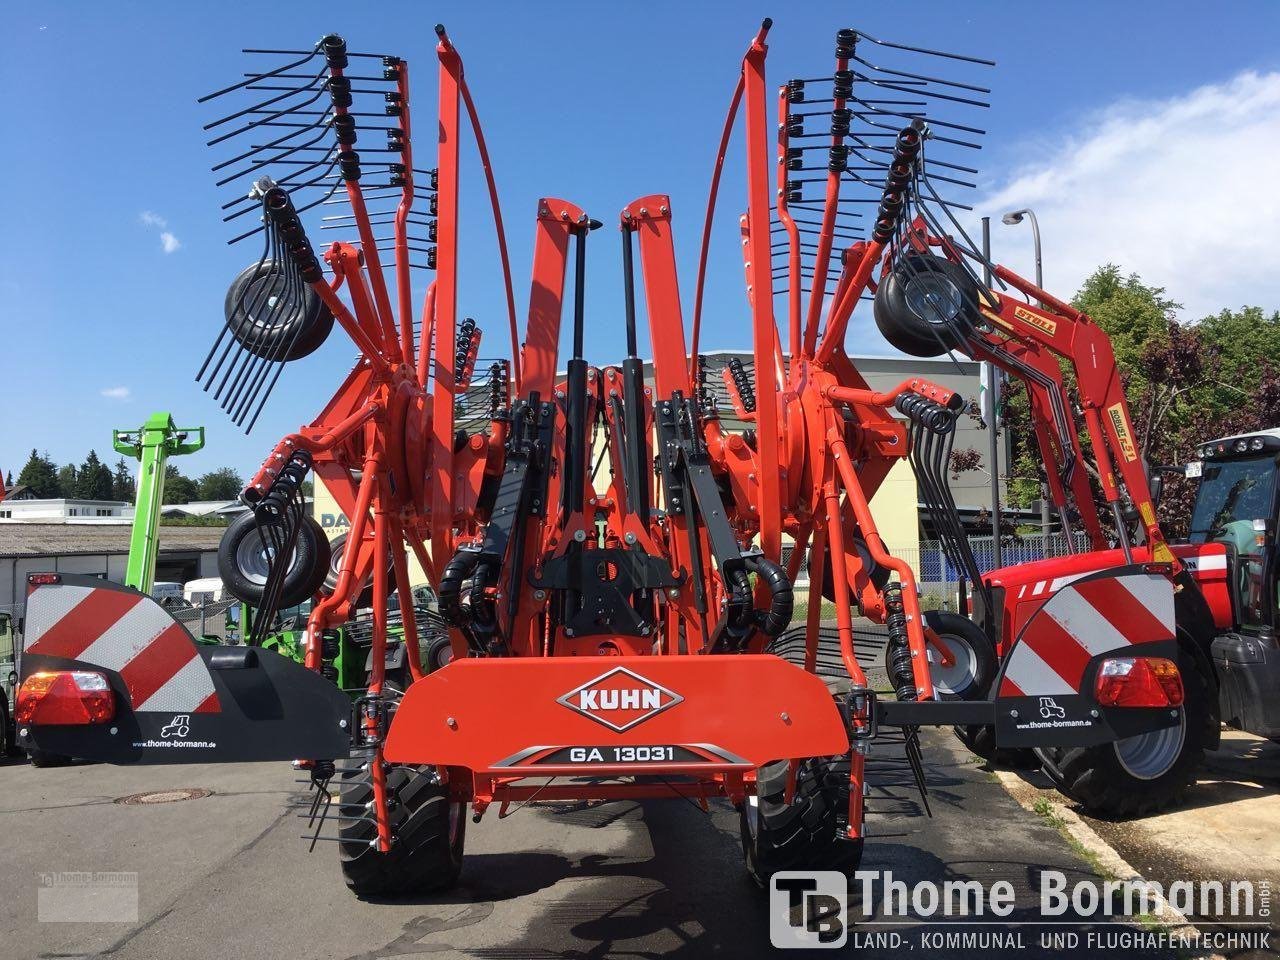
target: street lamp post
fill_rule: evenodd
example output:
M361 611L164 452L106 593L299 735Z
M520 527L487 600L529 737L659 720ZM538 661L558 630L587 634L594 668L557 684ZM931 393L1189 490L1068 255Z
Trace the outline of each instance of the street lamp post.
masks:
M1032 229L1035 265L1035 280L1037 288L1044 289L1042 266L1042 257L1041 238L1037 219L1034 211L1029 208L1025 208L1005 213L1002 217L1002 222L1006 225L1018 225L1025 219L1029 219ZM1042 495L1040 499L1040 520L1042 535L1046 541L1050 533L1051 525L1046 490L1042 489Z

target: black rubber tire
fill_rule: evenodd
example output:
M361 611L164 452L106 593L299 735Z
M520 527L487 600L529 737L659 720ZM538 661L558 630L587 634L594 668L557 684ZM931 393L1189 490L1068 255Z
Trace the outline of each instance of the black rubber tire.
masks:
M274 260L250 265L237 276L228 289L224 304L224 314L231 333L240 344L253 355L276 361L291 361L307 356L324 343L333 326L334 318L329 309L309 285L303 284L300 289L301 301L286 304L276 311L266 305L265 298L274 290L285 290L286 284L282 270L277 269Z
M52 753L31 747L27 752L28 759L32 766L38 768L50 768L66 766L72 762L72 758L68 756Z
M953 732L963 745L974 754L996 766L1017 769L1033 769L1040 765L1040 761L1033 750L1029 748L998 748L995 743L995 731L993 725L965 725L953 727Z
M953 638L957 645L963 644L972 652L975 663L974 675L962 689L946 692L939 690L939 697L944 700L979 700L985 698L996 673L998 664L994 646L983 630L965 616L946 611L932 610L923 613L925 624L943 639ZM941 667L930 662L930 668L937 684L937 672ZM888 665L889 648L885 646L886 674L892 675Z
M329 545L331 550L323 583L324 592L331 595L336 588L341 568L342 559L348 534L343 533L333 539ZM353 610L369 609L373 602L373 594L372 577L369 577L360 592ZM388 556L388 581L391 591L395 589L393 561Z
M878 589L882 589L892 575L890 570L877 564L872 558L869 549L861 538L853 538L851 542L853 549L859 557L871 583ZM823 568L822 597L831 602L835 602L831 556L829 546L823 551ZM851 598L855 605L858 601L850 588Z
M449 636L446 634L434 637L429 641L426 651L425 660L423 665L425 672L429 674L451 662L452 656L452 648Z
M889 343L903 352L917 357L937 357L959 345L963 326L981 319L973 316L978 294L977 286L964 267L940 257L922 254L910 254L880 283L874 299L873 314L877 327ZM919 283L921 275L933 274L955 286L961 297L961 311L956 323L933 322L917 315L908 303L907 294L911 282Z
M1044 770L1060 791L1079 803L1092 816L1108 819L1125 819L1146 816L1165 809L1181 800L1195 779L1204 761L1204 745L1210 708L1209 685L1199 661L1186 644L1195 642L1180 629L1178 665L1183 678L1185 735L1179 754L1163 774L1149 779L1137 778L1121 763L1113 743L1092 747L1042 748L1035 750Z
M313 517L303 517L295 549L295 560L286 577L280 600L280 609L286 609L298 605L314 595L322 585L331 560L329 542L318 522ZM254 514L250 511L241 515L230 525L220 541L217 558L219 574L226 588L235 598L256 608L261 604L265 582L256 582L259 578L242 569L236 555L247 537L258 538Z
M767 887L771 874L784 870L836 870L851 876L862 860L863 838L851 839L845 833L848 810L850 755L839 756L806 758L800 762L792 804L783 803L789 766L786 760L773 762L758 769L756 795L748 798L739 808L740 834L747 873L759 887ZM804 643L788 642L779 638L770 645L771 652L798 666L803 666L805 650ZM841 664L838 672L817 670L835 697L848 692L849 680Z
M0 697L0 759L16 755L15 742L16 731L10 720L6 703L3 697Z
M791 805L783 803L789 762L780 760L757 770L757 794L740 807L740 835L748 874L757 885L766 888L773 873L789 870L836 870L851 876L861 862L864 840L848 838L843 832L849 785L849 762L847 757L810 758L801 762L797 774L795 793Z
M370 821L347 821L339 828L341 869L347 886L359 897L388 897L442 891L454 887L461 869L466 827L465 802L450 800L446 786L435 784L434 779L418 769L399 766L388 769L387 785L393 802L389 805L393 842L386 854L369 845L376 836L376 826ZM354 770L338 772L344 815L353 815L372 799L372 787L365 776Z

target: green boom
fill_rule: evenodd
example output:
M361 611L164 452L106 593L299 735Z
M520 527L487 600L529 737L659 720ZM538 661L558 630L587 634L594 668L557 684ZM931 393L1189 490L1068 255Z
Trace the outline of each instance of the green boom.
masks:
M113 446L116 452L140 460L135 511L125 580L125 584L144 593L152 590L158 551L159 524L168 457L196 452L204 446L204 427L177 428L170 413L158 412L151 415L140 429L134 430L113 430Z

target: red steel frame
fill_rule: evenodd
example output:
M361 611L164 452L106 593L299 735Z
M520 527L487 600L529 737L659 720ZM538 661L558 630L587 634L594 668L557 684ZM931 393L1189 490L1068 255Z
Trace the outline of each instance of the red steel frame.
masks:
M906 429L887 410L905 393L950 406L955 394L917 377L884 392L870 391L842 347L849 317L885 261L886 246L872 239L850 245L823 325L823 294L840 193L840 174L829 175L808 309L801 300L801 247L784 190L788 105L784 91L771 121L765 75L767 20L743 57L715 162L702 236L689 353L681 311L669 198L655 193L625 206L620 227L638 241L653 360L653 386L645 389L644 423L653 425L656 404L697 392L695 370L707 259L721 172L740 107L744 115L747 203L740 224L757 385L754 447L710 418L701 423L707 456L733 496L724 505L740 546L756 543L766 560L781 562L783 533L795 541L788 572L792 577L807 554L810 573L805 672L762 654L766 638L756 634L740 656L712 658L712 615L726 598L725 584L707 563L697 585L686 579L711 552L707 531L677 510L642 521L619 481L619 422L606 399L623 389L619 369L588 370L589 416L603 416L615 478L602 493L585 473L582 512L560 509L563 471L551 470L542 511L519 518L528 572L509 593L489 591L506 631L507 657L474 659L461 631L450 631L455 662L426 678L414 642L406 644L413 681L372 764L380 849L389 850L384 762L432 763L479 815L489 805L541 799L670 796L743 798L754 789L755 767L772 759L843 753L851 740L815 670L821 597L831 590L843 663L855 688L868 685L856 657L851 608L884 622L890 610L853 539L900 587L917 699L934 699L926 646L939 641L925 629L912 568L889 552L869 504L894 464L908 454ZM296 447L311 452L315 470L352 522L336 590L316 603L307 626L307 666L321 667L321 632L346 620L365 583L372 578L374 622L370 696L383 694L387 601L393 589L407 596L410 549L434 586L459 547L481 542L487 522L482 487L504 473L510 424L501 419L459 441L454 418L461 390L452 367L458 316L459 139L464 105L479 150L496 226L512 344L511 389L533 404L560 404L567 388L557 371L570 246L594 226L579 206L553 197L539 200L527 324L519 345L509 261L493 172L459 54L440 27L437 272L422 301L420 341L414 344L406 230L415 193L409 132L407 63L400 72L406 172L394 236L395 313L356 181L347 185L361 244L334 244L323 256L334 277L312 285L364 356L311 425L283 439L250 485L263 492ZM663 765L662 773L694 774L694 782L527 786L525 777L576 774L577 768L498 761L520 739L490 712L495 695L542 683L550 696L523 721L550 745L590 742L590 720L566 714L550 694L589 679L603 663L635 668L715 704L736 676L759 699L692 714L664 713L619 742L642 743L647 736L682 742L707 727L737 747L707 763ZM630 544L666 562L680 586L658 591L655 638L575 638L552 621L549 596L533 580L572 544L597 541ZM1078 313L1000 267L998 276L1047 306L1037 310L992 293L990 319L1001 329L979 351L984 358L1016 357L1039 372L1065 397L1056 357L1112 356L1105 335ZM1075 364L1094 450L1121 451L1114 463L1130 492L1145 491L1145 479L1125 451L1132 430L1113 364L1098 373ZM771 208L775 191L789 262L786 319L789 360L783 354L773 299ZM857 744L852 755L848 831L860 837L865 757ZM1060 458L1068 442L1037 426L1042 448ZM1112 468L1099 456L1107 499L1119 498ZM555 420L555 450L564 450L566 414L561 408ZM416 636L410 604L402 604L407 638ZM798 706L765 716L784 695ZM1032 396L1038 414L1049 410L1044 392ZM869 718L854 714L853 733L865 732ZM945 238L918 238L954 254ZM635 773L603 766L592 774ZM1162 544L1152 516L1147 535ZM1146 522L1149 493L1138 504Z

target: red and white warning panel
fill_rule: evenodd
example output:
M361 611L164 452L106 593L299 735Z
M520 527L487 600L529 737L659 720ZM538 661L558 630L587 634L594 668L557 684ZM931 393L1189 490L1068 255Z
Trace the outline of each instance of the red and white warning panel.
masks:
M221 710L210 671L198 652L190 634L157 604L141 594L95 586L74 585L62 581L35 586L28 600L24 649L26 653L84 661L118 672L128 691L134 712L209 713Z
M1046 602L1037 615L1030 620L1009 657L999 690L1001 696L1054 695L1076 693L1092 658L1133 645L1172 639L1175 635L1173 586L1167 577L1156 573L1139 572L1077 581L1061 589Z
M1175 625L1174 585L1164 573L1132 566L1112 571L1090 574L1062 586L1025 623L997 681L996 733L1000 746L1090 745L1177 723L1182 699Z
M25 639L20 665L18 743L48 753L114 763L230 762L279 759L331 759L349 754L352 701L324 677L272 652L258 648L197 643L190 633L153 599L124 586L82 576L34 573L29 579Z

